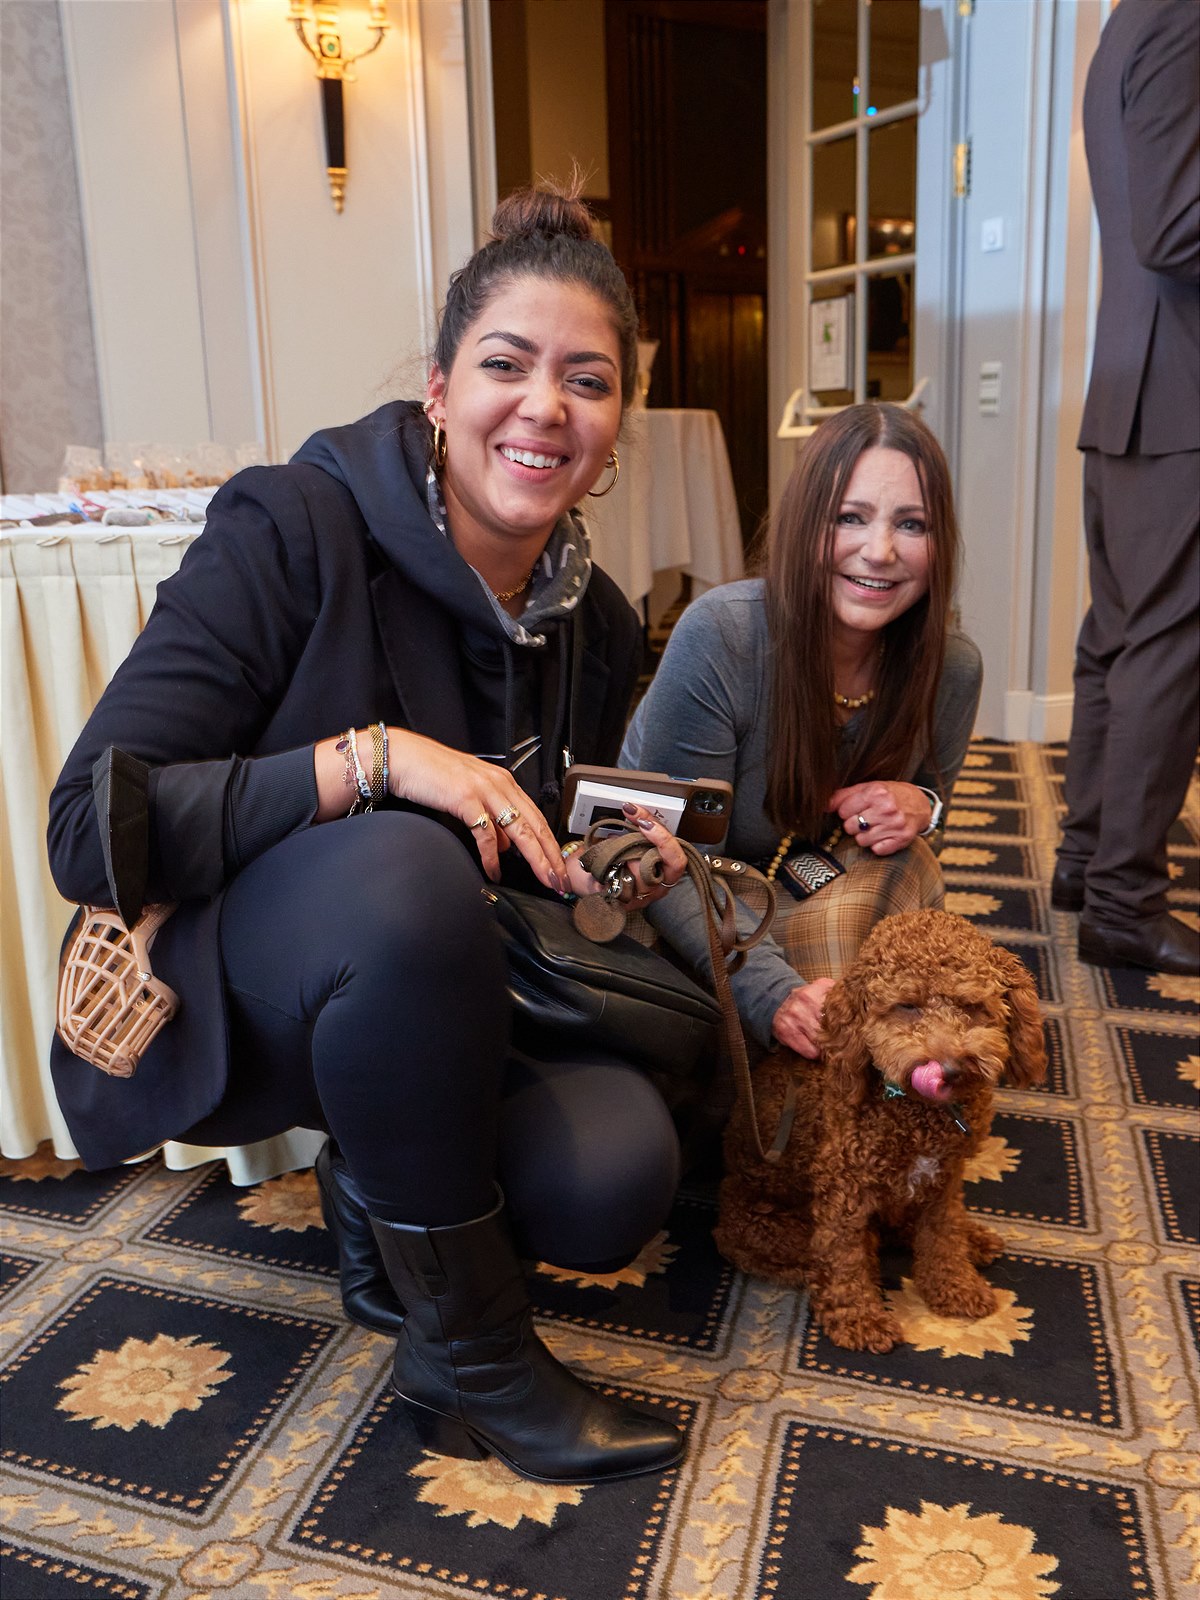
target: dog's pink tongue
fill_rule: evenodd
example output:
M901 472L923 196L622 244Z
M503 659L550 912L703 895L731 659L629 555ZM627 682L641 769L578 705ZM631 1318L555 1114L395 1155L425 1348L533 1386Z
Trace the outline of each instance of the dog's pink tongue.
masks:
M939 1061L931 1060L918 1066L912 1071L910 1082L913 1089L922 1097L935 1101L944 1101L953 1094L950 1085L946 1083L943 1066Z

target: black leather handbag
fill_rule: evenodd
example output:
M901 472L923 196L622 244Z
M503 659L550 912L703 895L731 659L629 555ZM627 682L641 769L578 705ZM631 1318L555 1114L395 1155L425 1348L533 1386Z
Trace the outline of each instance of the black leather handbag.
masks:
M681 839L689 874L704 908L715 997L659 953L618 931L637 888L661 880L661 861L633 823L606 821L589 828L580 862L606 890L579 901L573 911L564 903L497 884L483 891L496 910L507 948L514 1043L534 1054L562 1054L563 1046L611 1051L615 1058L641 1067L655 1082L673 1114L704 1109L706 1084L713 1077L722 1037L733 1065L737 1096L747 1105L756 1154L767 1163L778 1162L789 1137L796 1107L793 1085L770 1148L764 1147L754 1109L747 1052L728 977L769 929L776 903L774 884L740 861L703 853ZM756 928L738 933L733 885L758 891L764 905Z
M649 1071L661 1088L690 1078L705 1061L715 1061L722 1008L714 997L668 959L624 933L601 945L577 931L569 905L520 890L493 884L484 895L494 904L508 959L514 1045L535 1055L561 1054L565 1045L606 1053Z

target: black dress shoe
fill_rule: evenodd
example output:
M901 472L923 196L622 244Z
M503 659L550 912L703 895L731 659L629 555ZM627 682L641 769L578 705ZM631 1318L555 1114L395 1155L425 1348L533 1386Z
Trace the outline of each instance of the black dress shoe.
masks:
M1069 865L1061 860L1056 862L1050 885L1050 901L1053 908L1060 911L1077 912L1082 909L1084 902L1084 870L1082 866Z
M403 1325L404 1311L391 1285L366 1209L336 1146L330 1138L318 1154L315 1164L323 1217L338 1249L341 1298L346 1316L360 1326L395 1337Z
M1200 976L1200 932L1190 928L1168 913L1163 913L1140 924L1129 926L1107 925L1082 917L1078 929L1078 958L1088 964L1117 968L1142 968L1166 974L1189 976Z

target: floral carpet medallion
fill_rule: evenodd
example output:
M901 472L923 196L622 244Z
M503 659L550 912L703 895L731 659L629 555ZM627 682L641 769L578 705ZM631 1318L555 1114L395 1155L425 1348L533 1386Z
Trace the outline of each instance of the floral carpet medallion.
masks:
M538 1484L515 1476L498 1459L458 1460L423 1450L388 1384L390 1342L343 1319L333 1250L310 1171L236 1188L221 1164L170 1172L156 1159L96 1174L44 1147L26 1160L0 1160L0 1595L5 1600L760 1600L1188 1600L1200 1590L1200 1046L1196 982L1081 966L1074 951L1076 919L1049 906L1062 756L1056 748L976 743L969 752L942 854L949 904L1026 962L1041 994L1049 1072L1039 1089L1001 1089L993 1127L966 1171L966 1206L1004 1236L1006 1250L986 1271L997 1306L977 1322L933 1315L914 1287L911 1255L889 1245L881 1258L882 1291L900 1321L904 1341L885 1356L839 1349L812 1324L805 1294L733 1272L713 1246L715 1166L693 1171L661 1230L630 1265L607 1275L535 1265L528 1276L539 1329L556 1355L595 1384L684 1428L688 1454L674 1470L602 1486ZM1186 916L1200 912L1195 804L1172 830L1172 904Z

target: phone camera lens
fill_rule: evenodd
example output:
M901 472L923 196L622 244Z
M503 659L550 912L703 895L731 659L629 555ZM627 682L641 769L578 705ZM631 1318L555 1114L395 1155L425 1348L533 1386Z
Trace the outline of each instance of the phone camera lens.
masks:
M695 797L695 807L697 811L707 815L719 815L725 810L724 798L718 793L713 791L699 791Z

